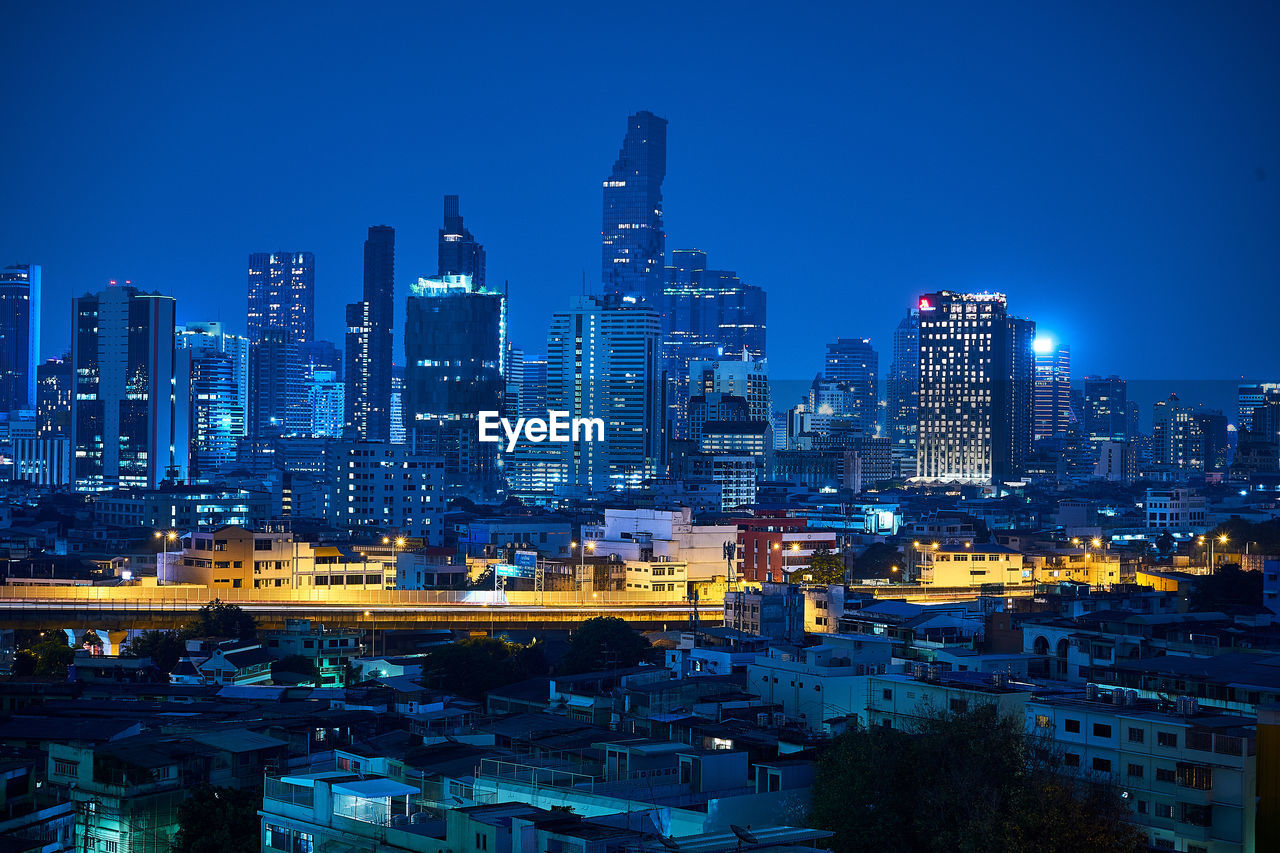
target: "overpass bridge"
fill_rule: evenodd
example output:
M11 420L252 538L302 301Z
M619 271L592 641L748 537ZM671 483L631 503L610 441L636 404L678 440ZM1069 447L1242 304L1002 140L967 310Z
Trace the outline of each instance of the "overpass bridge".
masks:
M375 590L369 591L222 589L190 585L148 586L33 586L0 586L0 628L49 630L92 627L100 633L148 629L175 629L192 619L199 609L215 598L242 607L265 629L282 628L287 619L309 619L326 625L378 630L433 628L485 631L567 629L587 619L603 615L618 616L641 630L674 630L689 624L696 614L700 625L721 625L725 619L722 601L656 597L649 593L561 591L441 591ZM1032 585L995 590L971 587L947 589L905 583L849 587L849 594L926 603L957 602L991 594L1022 598L1035 593Z

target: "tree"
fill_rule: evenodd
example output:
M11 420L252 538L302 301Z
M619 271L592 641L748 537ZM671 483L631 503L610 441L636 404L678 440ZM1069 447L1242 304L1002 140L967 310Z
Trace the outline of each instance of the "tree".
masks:
M866 550L856 557L853 570L856 578L888 578L892 580L900 580L903 561L901 552L894 546L881 542L875 542L868 546ZM899 568L895 573L894 567Z
M844 582L845 574L845 568L843 560L840 555L832 553L829 549L824 546L815 550L810 557L810 564L806 576L812 579L815 583L824 584L839 584Z
M239 606L225 603L217 598L201 608L194 621L186 624L182 630L183 637L228 637L241 640L251 640L256 635L256 623L253 616L243 611Z
M74 661L74 650L61 640L61 632L53 632L30 647L16 653L11 668L12 675L25 676L52 676L65 677L68 673L68 668Z
M303 677L304 681L317 686L321 685L322 675L316 664L314 659L299 655L287 655L279 660L272 662L271 671L273 680L280 674L288 673Z
M140 633L129 641L123 652L125 656L136 658L150 658L155 666L162 671L167 673L172 671L185 652L185 643L177 631L149 630Z
M1201 611L1224 610L1240 606L1261 608L1262 603L1263 580L1261 571L1244 571L1236 563L1224 563L1210 575L1197 577L1190 598L1191 609Z
M618 617L607 616L592 618L584 621L575 629L571 638L569 650L557 669L568 674L596 671L616 667L631 667L649 659L652 649L650 642Z
M260 847L260 822L257 812L262 802L262 790L240 790L204 784L193 788L178 808L178 831L172 842L172 853L257 853Z
M1175 545L1175 541L1168 530L1164 530L1156 541L1156 547L1161 556L1168 556L1172 551Z
M496 688L546 674L547 666L540 644L521 645L496 638L481 637L432 648L426 652L422 668L425 684L477 701L482 700L487 692Z
M1025 733L1020 717L1002 716L990 706L960 713L926 716L912 732L879 727L853 729L838 737L820 758L809 818L815 826L833 831L832 848L847 853L893 849L927 852L1004 853L1031 850L1053 853L1136 853L1145 849L1145 839L1127 820L1129 812L1117 790L1099 780L1082 779L1067 772L1056 753Z

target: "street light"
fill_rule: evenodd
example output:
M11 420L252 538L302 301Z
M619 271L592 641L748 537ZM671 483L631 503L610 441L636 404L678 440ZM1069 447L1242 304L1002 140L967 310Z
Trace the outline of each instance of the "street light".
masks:
M1215 561L1214 556L1214 543L1226 545L1228 543L1229 539L1226 534L1222 534L1215 538L1210 540L1210 563L1209 567L1212 572Z
M169 543L177 540L178 536L177 531L171 530L166 532L158 531L154 531L154 538L162 541L162 549L164 557L163 563L167 569L168 563ZM157 583L162 583L161 573L158 567L157 572Z
M370 650L371 656L376 656L376 620L372 619L373 614L370 610L364 611L364 617L371 620L371 629Z

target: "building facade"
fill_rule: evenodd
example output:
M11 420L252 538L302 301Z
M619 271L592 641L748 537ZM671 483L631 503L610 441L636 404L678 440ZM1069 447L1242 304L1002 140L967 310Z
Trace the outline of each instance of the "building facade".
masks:
M601 283L604 294L636 301L655 301L662 290L665 255L665 235L663 227L661 190L666 170L666 143L667 121L647 111L641 111L628 118L626 135L610 175L603 182L602 259Z
M0 271L0 410L5 412L32 409L36 407L36 372L39 364L42 273L40 265L11 265Z

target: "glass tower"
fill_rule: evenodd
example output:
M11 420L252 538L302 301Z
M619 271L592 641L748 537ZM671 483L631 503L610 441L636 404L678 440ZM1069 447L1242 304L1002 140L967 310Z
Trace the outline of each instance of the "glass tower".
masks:
M256 343L262 330L268 328L287 329L299 344L312 340L314 336L314 282L315 268L314 255L310 252L282 252L249 254L248 273L248 307L247 330L250 343Z
M661 189L666 169L666 135L667 121L646 110L629 117L623 144L611 173L603 183L602 261L601 281L604 293L633 301L654 301L662 290L665 253L665 235L663 231Z
M919 380L919 311L913 308L898 324L893 337L893 359L889 368L886 385L887 401L886 426L894 457L899 467L899 476L906 469L913 475L918 422Z
M0 411L6 412L36 408L36 371L39 363L40 329L41 267L37 265L13 265L0 271Z
M363 301L347 305L346 366L346 421L359 439L385 441L390 439L393 350L395 231L390 226L370 226L364 248Z
M477 288L485 288L485 250L464 225L463 218L459 212L459 196L447 194L444 198L444 213L443 226L438 233L438 275L469 275Z

